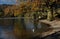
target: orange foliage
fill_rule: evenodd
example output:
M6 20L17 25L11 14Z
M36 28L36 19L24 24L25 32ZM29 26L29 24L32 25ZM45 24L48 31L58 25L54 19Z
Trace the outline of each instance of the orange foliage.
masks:
M41 0L36 0L32 2L29 1L25 3L21 3L20 5L13 5L14 6L8 7L4 9L5 15L8 14L9 12L14 13L14 16L20 15L19 14L23 14L24 12L31 12L31 11L36 11L36 10L39 10L39 7L41 3ZM27 9L25 10L25 9ZM26 11L26 10L28 10ZM31 9L30 8L31 8Z
M4 11L5 15L9 13L10 11L10 7L8 7L4 9Z
M32 4L32 11L34 11L39 10L39 6L41 6L41 0L35 0Z

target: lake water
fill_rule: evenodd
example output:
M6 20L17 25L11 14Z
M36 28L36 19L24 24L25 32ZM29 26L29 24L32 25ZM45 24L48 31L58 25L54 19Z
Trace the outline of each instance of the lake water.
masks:
M0 39L15 39L15 38L13 34L13 29L14 27L13 20L9 19L11 20L3 19L1 20L0 18Z
M12 32L13 32L13 30L11 26L7 27L9 28L3 28L1 25L0 28L0 38L3 39L14 39L14 36Z
M14 20L9 19L9 20L5 19L4 20L0 20L0 39L16 39L15 36L13 35L13 29L14 29ZM36 28L34 24L34 22L32 22L33 20L29 20L29 19L24 20L24 23L25 23L25 28L26 28L26 31L32 31L32 32L35 32L35 29ZM50 26L46 24L43 25L43 23L40 23L39 21L37 25L37 29L40 29L41 28L42 30L45 30L45 28L47 29L48 27L47 26ZM24 31L23 33L25 33ZM40 31L40 30L37 30ZM43 27L43 26L45 26ZM44 27L46 27L44 28ZM23 21L23 20L22 20ZM42 28L43 28L43 29Z

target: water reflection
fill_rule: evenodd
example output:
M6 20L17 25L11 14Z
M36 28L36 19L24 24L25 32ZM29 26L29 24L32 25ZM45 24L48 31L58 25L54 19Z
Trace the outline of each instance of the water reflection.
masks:
M49 29L50 25L46 23L40 22L40 20L38 21L36 26L35 27L34 20L30 18L25 18L27 19L24 19L25 26L27 31L32 31L33 32L37 30L41 31L42 29L43 31ZM46 28L46 29L45 30L45 28Z
M1 25L0 27L0 38L7 39L13 39L14 37L12 32L14 31L12 29L11 31L11 27L9 30L9 26L6 30L6 28L4 29Z
M0 39L15 39L14 35L13 34L13 20L4 19L0 19Z
M30 18L24 18L23 22L24 20L24 26L22 26L26 28L23 30L27 31L22 33L23 36L21 37L26 37L22 39L28 39L26 38L30 39L34 38L36 36L41 36L42 34L40 33L49 31L50 27L50 25L42 22L38 21L36 26L35 27L34 20ZM23 24L22 21L21 23Z
M8 19L0 20L0 38L3 39L16 39L16 38L13 34L14 28L15 26L18 27L19 30L16 31L19 31L19 36L20 34L22 35L18 37L22 37L23 39L28 38L30 38L36 36L37 34L40 35L42 34L39 32L43 32L48 31L48 27L50 27L50 25L43 23L42 23L39 21L38 20L37 26L35 26L33 20L34 22L34 20L27 18L29 19L25 19L21 21L21 19L14 19L17 21L15 21L12 19ZM24 27L26 28L22 29L24 28L21 29L19 28ZM14 25L15 22L17 25ZM22 23L23 26L21 26ZM21 23L21 24L20 25L20 23ZM46 28L46 29L45 30L45 28ZM24 32L24 30L25 30L25 31ZM16 34L17 34L17 33L16 32ZM41 34L38 34L39 33ZM24 38L24 37L25 37L26 38ZM21 39L22 38L20 38L20 39Z

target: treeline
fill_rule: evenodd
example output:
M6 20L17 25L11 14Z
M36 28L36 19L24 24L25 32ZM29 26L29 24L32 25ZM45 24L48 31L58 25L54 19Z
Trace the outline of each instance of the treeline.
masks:
M59 14L58 12L59 12L60 9L58 10L58 6L59 6L56 1L52 1L48 0L44 1L39 0L35 0L35 1L30 2L32 1L30 1L22 3L18 5L9 5L3 4L5 5L0 5L0 17L16 17L24 15L27 13L31 13L32 14L32 13L36 15L33 17L39 18L37 19L44 18L51 20L53 16L54 18L56 15L56 13ZM57 13L57 9L58 11ZM34 15L32 15L32 16L33 16ZM52 16L52 17L51 18L51 16Z
M24 16L29 17L30 16L34 19L34 23L37 24L37 22L41 19L48 19L49 21L53 20L56 16L60 14L59 10L60 10L57 6L57 2L55 1L43 1L43 2L40 0L35 0L37 1L29 2L31 1L20 3L22 4L16 5L0 5L1 6L0 9L0 17L26 17ZM27 32L22 28L24 27L25 29L25 26L21 23L22 21L21 20L23 19L16 19L14 23L15 28L14 26L14 32L16 36L20 38L21 35L21 38L24 34L24 37L27 33L23 33L23 32ZM27 15L30 14L29 16ZM57 13L57 11L58 11L58 12ZM5 21L5 23L6 23L6 22ZM30 33L28 33L28 34L29 34ZM22 34L23 34L23 35L22 36Z

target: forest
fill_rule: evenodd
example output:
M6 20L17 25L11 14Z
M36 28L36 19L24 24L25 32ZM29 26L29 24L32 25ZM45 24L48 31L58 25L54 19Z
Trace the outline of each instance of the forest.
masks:
M26 32L26 27L25 26L27 25L25 23L26 23L26 21L29 21L29 20L34 20L32 21L34 24L35 27L37 26L39 20L48 20L48 21L52 21L55 20L56 18L60 18L60 2L57 1L57 0L44 0L42 1L42 0L36 0L34 1L32 0L32 1L30 1L28 0L27 2L22 2L19 5L6 5L6 4L0 5L0 18L10 18L10 20L8 19L8 22L6 22L6 20L3 19L3 20L2 19L0 19L1 22L0 24L2 24L2 25L10 25L12 23L12 21L15 22L13 24L14 25L14 35L16 35L16 37L21 38L21 37L25 37L26 34L28 36L28 35L31 35L32 32L28 33L28 32ZM13 19L11 19L12 17ZM25 32L24 34L23 32ZM26 19L29 19L29 20ZM25 20L25 22L24 21ZM4 20L4 21L3 20ZM13 20L14 20L14 21ZM3 22L2 21L3 21ZM3 23L3 24L2 23ZM23 34L23 35L22 35Z

